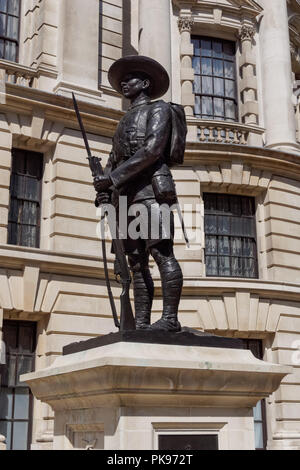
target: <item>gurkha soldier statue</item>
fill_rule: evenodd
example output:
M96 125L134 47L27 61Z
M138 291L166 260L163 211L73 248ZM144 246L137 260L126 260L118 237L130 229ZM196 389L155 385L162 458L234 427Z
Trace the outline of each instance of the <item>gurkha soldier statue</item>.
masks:
M108 76L111 86L131 102L131 106L120 122L113 138L113 148L103 175L94 178L94 186L97 192L96 205L102 205L111 202L117 210L120 196L126 196L129 210L133 204L142 204L147 209L148 219L148 237L132 239L128 233L123 241L124 251L127 256L133 280L136 330L146 329L178 332L182 329L178 319L178 308L182 291L183 279L181 268L174 255L173 247L174 227L174 216L172 210L166 223L160 213L158 236L151 239L151 215L157 211L162 204L170 206L177 203L176 190L169 167L172 152L182 154L179 159L183 157L186 135L186 126L184 112L181 106L168 103L157 99L164 95L170 86L167 71L157 62L145 56L127 56L115 62L109 70ZM159 269L161 279L163 302L162 317L152 325L150 321L154 287L149 268L149 257L151 253ZM178 155L173 156L176 162ZM171 226L165 226L169 221Z

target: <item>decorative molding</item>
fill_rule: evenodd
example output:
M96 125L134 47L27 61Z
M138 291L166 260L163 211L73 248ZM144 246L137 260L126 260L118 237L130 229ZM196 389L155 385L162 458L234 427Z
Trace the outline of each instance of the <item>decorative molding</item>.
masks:
M178 20L178 25L180 33L185 32L185 31L191 33L193 25L194 25L194 19L190 17L180 17Z
M238 33L238 38L242 41L248 40L252 41L256 31L254 27L249 25L242 25L242 26L239 32Z

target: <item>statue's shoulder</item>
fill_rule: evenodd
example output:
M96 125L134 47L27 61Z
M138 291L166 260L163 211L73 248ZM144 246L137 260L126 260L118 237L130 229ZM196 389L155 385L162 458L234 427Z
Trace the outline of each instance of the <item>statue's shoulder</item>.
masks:
M156 100L158 101L153 101L148 104L151 106L152 111L162 111L168 113L170 113L170 103L168 103L163 100Z

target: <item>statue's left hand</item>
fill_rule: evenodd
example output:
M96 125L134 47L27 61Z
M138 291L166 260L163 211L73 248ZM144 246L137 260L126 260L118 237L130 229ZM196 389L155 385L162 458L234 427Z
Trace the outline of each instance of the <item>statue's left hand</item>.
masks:
M101 193L105 192L112 186L112 182L109 176L98 176L94 178L94 186L97 193Z

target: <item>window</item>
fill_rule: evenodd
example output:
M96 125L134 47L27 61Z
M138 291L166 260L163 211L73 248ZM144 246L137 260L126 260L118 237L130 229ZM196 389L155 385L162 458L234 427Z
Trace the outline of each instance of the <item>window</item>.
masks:
M103 55L102 46L102 38L103 18L103 4L102 0L99 0L99 38L98 45L99 43L98 54L98 85L101 86L102 82L102 65L103 67L102 60L102 53Z
M235 121L238 119L237 104L236 70L235 55L236 46L234 42L206 37L198 37L192 36L192 42L194 46L193 68L195 73L194 87L195 99L195 115L200 118L205 119L211 119L231 121Z
M0 58L16 62L18 60L19 38L20 3L20 0L0 0Z
M6 352L6 363L2 372L0 394L0 433L6 437L7 450L28 450L30 445L31 437L32 407L32 395L29 388L23 383L18 382L20 375L34 371L34 358L36 331L36 323L26 322L3 321L3 336Z
M43 154L14 149L13 152L11 181L10 188L10 205L8 227L8 244L32 247L39 247L40 221L41 185L43 165Z
M267 440L266 417L266 407L265 400L261 400L263 401L258 402L254 410L254 420L255 442L255 446L256 450L265 450L267 445ZM262 360L263 358L263 354L262 341L254 339L243 339L244 349L252 350L251 351L255 357Z
M205 250L206 276L223 277L232 277L257 278L257 258L256 235L255 210L255 202L254 198L241 196L207 193L203 194L205 215L204 219L205 233Z

